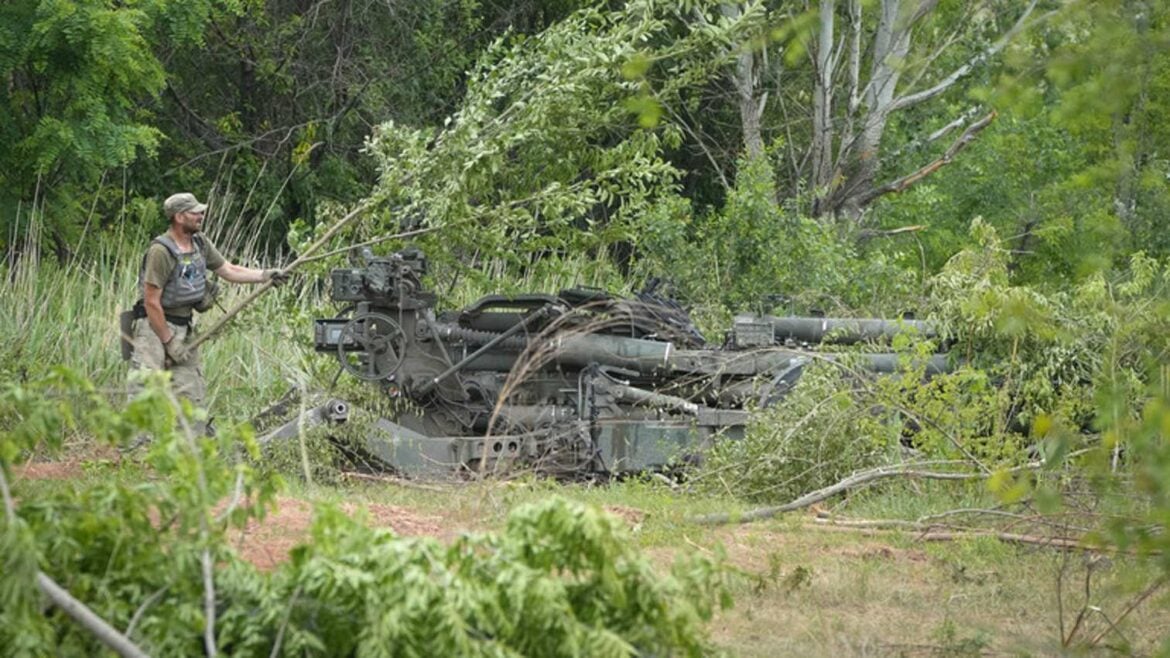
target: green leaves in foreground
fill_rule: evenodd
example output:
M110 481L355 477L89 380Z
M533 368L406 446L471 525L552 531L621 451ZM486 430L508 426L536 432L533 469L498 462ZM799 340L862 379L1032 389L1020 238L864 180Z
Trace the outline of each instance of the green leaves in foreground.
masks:
M184 656L204 653L206 583L201 568L204 553L212 557L216 646L224 655L433 656L554 656L703 655L703 622L711 617L716 600L727 604L723 570L700 557L678 563L668 575L632 546L622 521L597 509L558 498L514 510L503 532L464 536L447 545L430 538L406 539L349 517L334 508L319 509L309 542L293 550L289 562L266 574L236 556L231 531L264 514L278 483L264 478L247 463L256 456L250 428L225 429L217 439L191 438L184 429L196 411L173 400L161 376L123 410L114 409L84 381L60 370L44 381L27 386L8 383L0 391L0 465L8 483L14 482L14 465L33 451L59 448L67 432L81 432L89 439L117 443L146 430L154 437L133 466L110 467L76 482L15 482L16 518L0 525L0 644L15 655L95 655L102 650L95 639L42 599L33 581L37 569L45 572L153 656Z
M724 591L720 570L701 557L676 565L671 575L660 574L628 541L620 520L595 508L555 498L514 510L503 533L462 536L448 547L433 539L402 539L383 529L370 529L335 510L326 510L317 518L312 543L296 549L293 562L273 577L261 598L294 599L292 606L282 605L303 637L310 628L331 655L570 656L635 656L651 650L666 655L704 655L701 622L711 617L714 602Z

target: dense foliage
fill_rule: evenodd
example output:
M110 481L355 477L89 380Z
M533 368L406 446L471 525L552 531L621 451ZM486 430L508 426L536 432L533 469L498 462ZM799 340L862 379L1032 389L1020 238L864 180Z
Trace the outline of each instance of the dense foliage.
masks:
M208 627L218 650L231 655L342 655L629 656L648 652L696 656L705 654L702 626L720 602L727 603L724 570L704 557L680 561L667 575L631 544L624 521L597 509L558 498L514 510L503 532L463 536L446 546L434 538L408 539L368 526L336 509L320 509L307 543L293 550L290 561L271 572L261 572L237 556L229 539L251 519L263 517L280 481L260 475L248 465L258 452L247 426L224 431L215 439L194 439L189 431L190 409L181 409L158 380L123 410L116 412L95 388L65 370L24 386L6 385L0 395L0 460L8 509L0 534L4 570L0 585L0 641L7 655L83 655L98 651L97 639L56 609L43 610L35 574L46 572L151 655L189 655L204 652ZM152 476L125 480L110 474L42 496L31 495L37 482L21 482L8 497L17 458L33 447L54 448L73 432L86 432L98 441L121 445L143 431L153 438L140 463Z
M63 260L81 250L86 228L119 230L132 223L154 231L160 224L160 198L184 188L214 200L214 215L245 224L244 234L260 233L275 246L294 219L313 221L319 201L360 199L373 180L373 168L359 153L372 125L392 118L418 125L436 124L457 105L466 72L482 47L514 25L538 29L572 9L572 2L519 6L508 3L452 1L404 4L218 0L111 2L103 0L17 0L0 7L0 189L0 241L7 250L24 249L34 218L44 224L35 239Z
M876 464L908 460L902 448L925 460L958 460L995 468L1017 465L1039 457L1060 458L1071 451L1089 448L1107 452L1119 450L1120 435L1138 431L1133 423L1159 405L1167 380L1163 364L1169 352L1170 265L1137 252L1128 267L1111 277L1099 273L1071 289L1046 293L1033 287L1012 284L1009 273L1010 254L992 227L977 220L972 226L973 245L955 255L929 283L930 317L950 346L954 371L924 380L924 359L938 344L904 335L895 346L905 357L901 375L876 379L861 376L848 364L815 364L783 402L759 415L747 441L719 447L713 467L734 472L722 478L751 496L780 501L837 481L852 472ZM1144 468L1141 452L1131 466Z

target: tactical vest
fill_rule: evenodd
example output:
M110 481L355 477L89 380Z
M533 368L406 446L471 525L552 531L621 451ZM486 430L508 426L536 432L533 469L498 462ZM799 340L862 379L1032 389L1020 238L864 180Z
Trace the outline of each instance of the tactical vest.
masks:
M198 235L192 236L194 251L189 253L181 253L177 245L170 236L165 234L152 240L152 244L157 243L162 244L176 260L176 264L162 291L161 304L164 310L187 306L194 307L203 300L207 287L207 271L203 239ZM145 266L146 256L144 255L139 278L140 295L145 296Z

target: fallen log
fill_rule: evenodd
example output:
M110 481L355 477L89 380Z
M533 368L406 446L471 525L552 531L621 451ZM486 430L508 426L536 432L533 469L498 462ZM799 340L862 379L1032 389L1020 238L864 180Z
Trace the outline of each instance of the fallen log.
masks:
M716 513L690 517L690 522L706 525L717 525L729 523L743 523L771 518L779 514L804 508L832 497L837 494L873 482L894 477L916 479L947 480L966 480L985 479L991 476L987 473L973 473L928 471L906 466L895 466L891 467L881 467L855 474L833 485L806 494L788 503L776 506L759 507L742 513ZM1032 467L1038 467L1040 463L1035 463Z

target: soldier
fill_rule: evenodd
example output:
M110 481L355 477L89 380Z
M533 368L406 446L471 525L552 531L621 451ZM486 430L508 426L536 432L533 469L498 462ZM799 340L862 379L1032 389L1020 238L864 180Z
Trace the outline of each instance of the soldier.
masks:
M194 312L207 310L212 304L213 291L209 288L208 271L232 283L260 283L271 280L280 285L287 279L287 273L279 269L259 270L229 263L201 232L206 207L191 192L171 195L164 203L164 211L170 223L167 231L152 241L144 257L139 279L140 297L133 310L131 370L170 370L173 390L179 397L188 399L197 407L203 405L205 386L198 348L188 347L195 338ZM131 394L140 390L141 384L131 377Z

